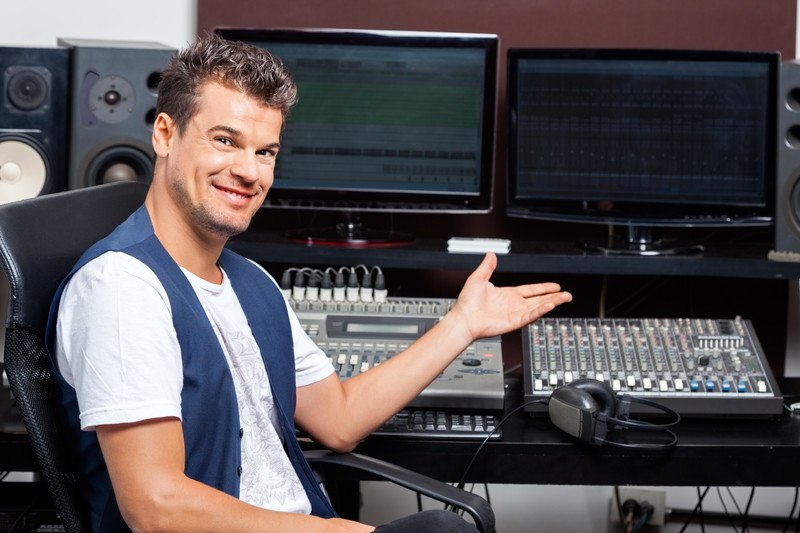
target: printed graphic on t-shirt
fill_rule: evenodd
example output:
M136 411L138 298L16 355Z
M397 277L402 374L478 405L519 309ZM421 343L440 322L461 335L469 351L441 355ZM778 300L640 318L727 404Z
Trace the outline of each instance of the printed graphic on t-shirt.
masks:
M283 446L275 429L277 422L272 396L260 352L253 338L240 332L221 332L230 357L239 406L241 423L244 430L242 441L242 474L240 490L240 499L261 507L286 509L293 508L304 495L304 490L292 466L283 450Z

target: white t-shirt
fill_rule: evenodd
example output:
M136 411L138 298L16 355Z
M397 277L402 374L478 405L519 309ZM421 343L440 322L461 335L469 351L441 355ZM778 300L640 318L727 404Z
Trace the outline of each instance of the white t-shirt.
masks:
M155 274L139 260L125 253L107 252L86 265L71 278L62 296L57 326L56 358L59 369L68 383L76 389L82 429L91 431L96 425L124 423L163 417L181 418L182 360L167 295ZM242 441L242 475L240 481L240 500L274 510L310 513L310 504L283 448L272 397L260 352L227 276L219 286L184 271L213 326L230 366L236 390L240 421L244 431ZM297 387L320 381L332 373L333 368L326 356L306 335L287 303L294 344ZM274 284L274 278L263 272Z

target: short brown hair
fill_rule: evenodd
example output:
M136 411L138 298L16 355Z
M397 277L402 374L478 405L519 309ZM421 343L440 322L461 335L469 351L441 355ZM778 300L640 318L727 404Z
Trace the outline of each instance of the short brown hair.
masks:
M196 112L200 91L204 83L214 81L238 90L268 106L281 112L284 124L290 109L297 102L297 89L289 71L279 58L266 50L243 42L226 40L211 32L199 38L193 43L173 56L164 70L158 88L157 113L164 112L174 120L180 132L184 132L187 125Z

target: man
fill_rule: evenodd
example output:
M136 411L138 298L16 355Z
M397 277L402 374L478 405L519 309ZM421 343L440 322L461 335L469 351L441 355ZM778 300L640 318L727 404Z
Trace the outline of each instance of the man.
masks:
M58 320L48 328L54 365L94 530L173 531L372 531L373 527L336 518L315 483L294 438L294 422L320 443L336 451L347 451L421 392L463 349L476 339L516 329L572 298L553 283L496 288L489 281L497 259L490 253L468 279L454 307L434 328L399 356L341 384L328 361L301 330L272 278L257 265L224 249L228 238L245 230L270 189L285 116L296 99L296 89L285 67L265 50L212 37L203 38L175 56L163 73L153 134L156 159L153 180L143 207L107 238L88 250L55 300ZM428 521L432 530L461 530L450 512L378 528L387 531L421 531L418 520Z

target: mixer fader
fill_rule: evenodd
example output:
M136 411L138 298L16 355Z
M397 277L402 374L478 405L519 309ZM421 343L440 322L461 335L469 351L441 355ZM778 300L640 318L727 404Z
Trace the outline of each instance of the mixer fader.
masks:
M782 398L750 321L740 319L660 319L656 318L618 319L543 318L524 328L522 336L525 400L547 398L553 390L579 378L592 378L608 383L616 393L649 398L686 415L709 416L766 416L778 414L782 411ZM542 411L546 408L539 403L525 407L531 411Z

